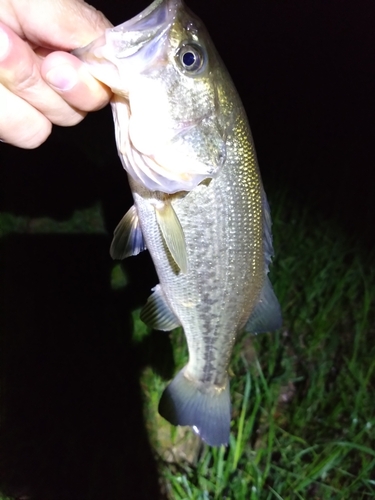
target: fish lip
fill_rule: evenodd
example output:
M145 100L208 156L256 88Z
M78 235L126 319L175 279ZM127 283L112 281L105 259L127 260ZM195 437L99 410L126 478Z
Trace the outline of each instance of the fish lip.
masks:
M106 30L106 43L115 48L116 54L116 58L119 59L130 57L135 54L151 42L155 45L160 40L175 20L183 4L181 0L156 0L139 14L117 26Z
M137 15L109 30L122 32L127 31L134 31L134 26L138 30L145 29L149 21L151 27L154 26L156 27L165 23L166 19L176 16L177 11L182 7L182 0L156 0Z
M99 61L104 59L109 60L113 60L113 55L111 58L111 50L115 48L115 58L120 59L132 56L140 50L151 41L157 42L170 27L176 18L183 5L182 0L156 0L140 13L128 20L114 27L108 29L98 38L86 46L73 50L72 54L86 62Z

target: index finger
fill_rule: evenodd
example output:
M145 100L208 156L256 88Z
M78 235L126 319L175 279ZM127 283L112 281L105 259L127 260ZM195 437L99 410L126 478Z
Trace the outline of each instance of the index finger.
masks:
M8 0L12 5L12 9L0 9L0 19L22 38L25 38L37 46L41 46L52 49L57 49L69 51L87 44L102 34L105 29L112 26L102 13L82 0L20 0L14 1Z
M53 123L64 125L73 125L82 119L81 113L65 102L42 78L40 72L41 59L37 56L27 43L22 40L10 29L6 26L0 23L0 32L8 42L7 46L3 47L3 52L0 56L1 63L0 68L0 83L12 93L24 100L48 118Z

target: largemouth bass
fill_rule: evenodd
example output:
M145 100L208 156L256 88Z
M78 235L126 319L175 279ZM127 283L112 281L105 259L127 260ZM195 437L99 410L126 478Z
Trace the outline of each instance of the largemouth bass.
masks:
M269 207L263 189L251 133L243 106L232 82L202 22L179 0L157 0L137 16L116 27L107 30L102 37L74 53L87 64L93 75L114 90L112 105L118 151L133 193L134 205L125 215L115 231L111 249L112 257L122 259L148 248L160 280L141 313L141 318L153 328L168 331L182 325L188 344L189 362L166 388L159 405L159 413L173 424L191 426L207 444L215 446L228 443L231 415L228 368L234 343L241 330L256 333L275 329L281 326L280 308L267 275L273 253Z

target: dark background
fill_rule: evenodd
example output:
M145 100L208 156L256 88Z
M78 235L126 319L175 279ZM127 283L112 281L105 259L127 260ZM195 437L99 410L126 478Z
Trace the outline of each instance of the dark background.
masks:
M131 342L132 325L130 311L144 303L156 279L147 253L125 264L130 283L121 293L110 288L109 235L51 235L22 234L5 237L0 245L0 284L2 376L0 446L0 486L20 498L54 499L158 498L157 476L142 420L138 373L146 362L163 371L164 360L147 354L163 337L150 338L139 353ZM204 21L233 78L248 113L266 189L271 200L276 190L286 190L299 206L309 205L317 221L332 217L352 237L371 249L374 242L373 219L374 214L375 14L372 1L246 1L189 0L189 5ZM88 208L100 200L109 234L132 201L115 148L111 113L108 107L72 129L56 128L47 142L35 151L24 151L0 143L0 211L22 216L68 220L76 209ZM92 1L116 25L141 11L149 2L132 0L112 1ZM168 379L173 371L172 366L163 372ZM168 354L170 347L166 340L162 351Z

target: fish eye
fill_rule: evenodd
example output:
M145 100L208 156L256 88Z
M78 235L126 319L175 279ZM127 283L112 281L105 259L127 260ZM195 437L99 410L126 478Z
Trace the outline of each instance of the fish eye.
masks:
M205 60L203 51L201 47L195 44L183 44L180 48L177 55L179 61L183 69L188 72L192 73L196 73L201 70L204 65Z

